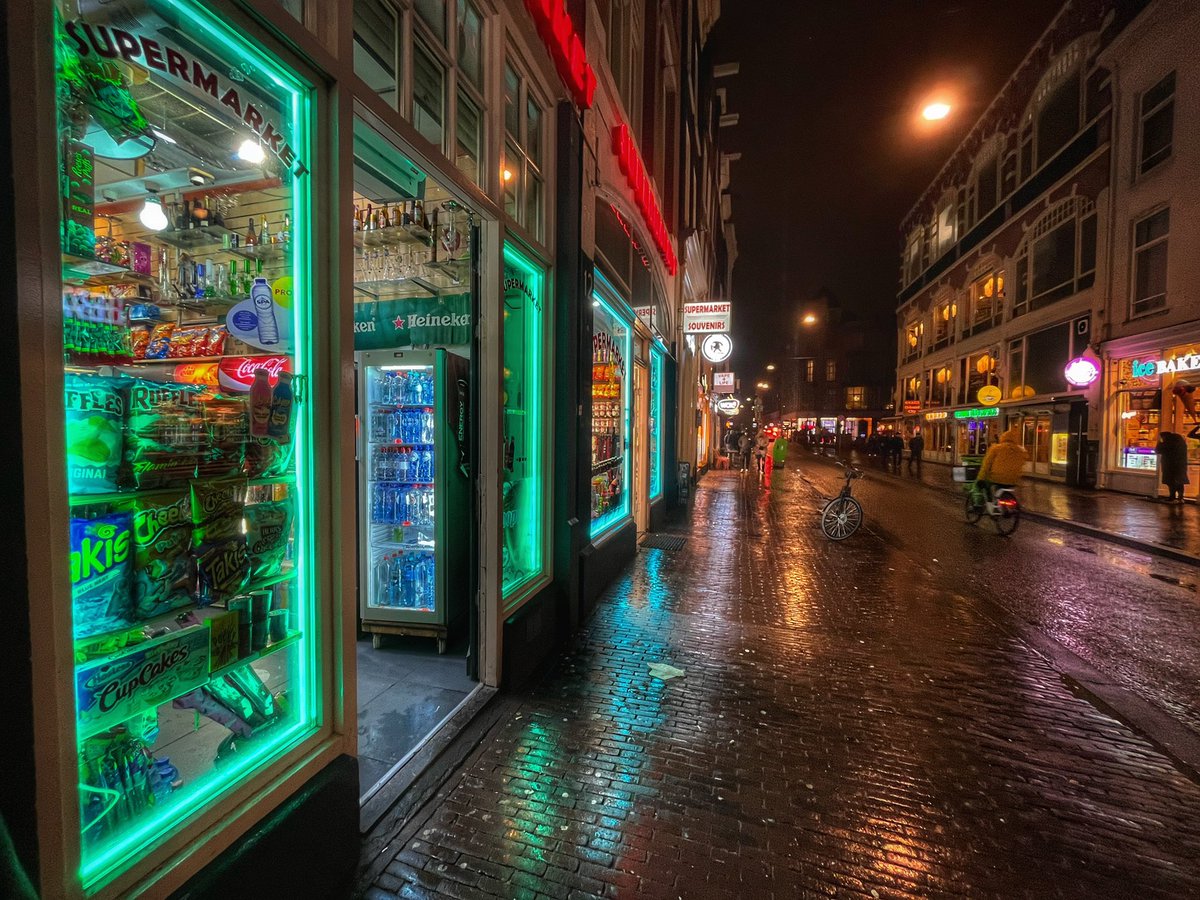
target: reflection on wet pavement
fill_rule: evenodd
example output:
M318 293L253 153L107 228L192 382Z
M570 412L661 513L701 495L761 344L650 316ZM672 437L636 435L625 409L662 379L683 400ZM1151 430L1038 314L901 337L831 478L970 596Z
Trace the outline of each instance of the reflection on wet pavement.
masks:
M511 703L512 710L394 846L395 856L369 896L623 897L1200 896L1200 790L1147 742L1070 691L1045 660L977 611L969 596L940 585L941 551L916 564L911 552L866 530L844 545L826 542L816 527L815 494L792 467L774 474L769 492L739 473L709 473L697 491L685 550L645 550L605 596L586 628L544 680ZM649 664L662 662L686 671L666 682L649 676Z

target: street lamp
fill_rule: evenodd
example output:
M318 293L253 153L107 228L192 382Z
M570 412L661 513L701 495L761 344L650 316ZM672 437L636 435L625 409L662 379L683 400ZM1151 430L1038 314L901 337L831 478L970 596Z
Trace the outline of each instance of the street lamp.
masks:
M765 390L769 389L769 383L765 382L757 382L757 388L762 389L760 390Z
M775 364L771 363L773 364L767 364L765 368L766 368L767 371L774 371L776 368Z
M811 313L807 313L802 319L802 323L806 325L814 325L817 321L817 317Z
M922 117L928 121L935 121L943 119L947 117L951 111L951 107L948 103L942 102L934 102L926 105L922 111Z

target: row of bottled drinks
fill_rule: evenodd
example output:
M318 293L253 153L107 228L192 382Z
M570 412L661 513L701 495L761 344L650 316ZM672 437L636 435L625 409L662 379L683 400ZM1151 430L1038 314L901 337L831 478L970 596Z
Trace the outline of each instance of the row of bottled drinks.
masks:
M380 525L411 525L431 527L434 521L435 509L435 496L433 487L408 487L400 484L386 483L377 483L373 486L372 507L372 523Z
M436 568L435 557L431 551L410 551L384 554L376 565L375 589L376 593L374 600L376 606L408 609L429 609L434 607L436 594Z
M372 384L375 403L398 405L433 405L435 398L434 375L430 369L416 370L396 370L380 369Z
M430 484L434 481L435 471L435 458L430 446L423 449L398 446L384 446L375 449L372 462L372 475L374 481L404 484Z
M392 409L376 409L371 412L370 439L374 443L393 442L407 444L433 445L436 434L435 414L432 408L406 408Z

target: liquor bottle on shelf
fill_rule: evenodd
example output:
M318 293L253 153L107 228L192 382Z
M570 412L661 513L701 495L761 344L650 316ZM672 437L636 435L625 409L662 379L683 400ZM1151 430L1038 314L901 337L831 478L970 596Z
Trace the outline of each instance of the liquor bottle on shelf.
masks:
M258 246L259 238L256 232L253 216L248 217L248 225L243 240L244 246L248 248Z
M291 222L289 213L285 213L283 217L283 224L282 231L280 235L280 242L286 244L290 242L291 236Z
M275 242L274 236L270 231L267 216L263 213L261 220L258 239L260 244L267 245Z
M364 230L374 230L374 215L373 206L369 201L366 205L366 209L364 223Z
M211 224L209 220L209 216L210 212L206 204L206 198L195 198L193 202L192 217L196 222L198 227L207 227Z
M401 217L401 224L404 226L408 226L412 224L413 220L411 209L411 201L404 201Z

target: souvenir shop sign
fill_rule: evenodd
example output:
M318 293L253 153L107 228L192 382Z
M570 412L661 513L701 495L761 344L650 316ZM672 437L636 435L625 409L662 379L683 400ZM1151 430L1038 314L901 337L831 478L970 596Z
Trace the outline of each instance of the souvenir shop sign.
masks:
M283 123L274 122L267 118L268 111L259 109L219 72L208 68L197 59L155 39L124 30L77 20L65 22L65 30L80 58L119 59L147 70L153 69L173 80L181 81L217 100L226 113L246 126L256 135L264 149L274 155L286 169L298 177L310 171L304 161L297 158L295 149L285 140Z
M106 657L80 665L76 669L79 738L84 738L126 721L139 712L157 707L206 683L209 677L210 657L209 630L200 624L136 646L129 652L117 657Z
M355 303L354 324L354 350L365 350L428 346L462 346L470 343L472 326L470 296L465 293L432 298L405 298L392 300Z
M731 302L696 302L694 303L685 303L683 307L684 334L718 333L730 332Z

